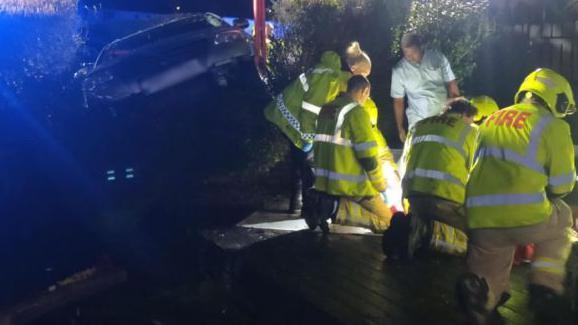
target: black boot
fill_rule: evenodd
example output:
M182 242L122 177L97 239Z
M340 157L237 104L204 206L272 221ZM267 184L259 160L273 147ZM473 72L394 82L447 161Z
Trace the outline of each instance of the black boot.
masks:
M466 273L459 278L456 285L456 298L460 311L465 315L467 324L487 324L488 317L490 313L486 306L488 302L489 287L485 279L478 276L472 273Z
M392 217L390 227L383 233L382 242L382 249L384 254L391 260L398 260L406 258L407 242L409 231L409 216L407 216L402 212L397 212Z
M407 259L409 260L413 259L417 252L425 252L429 249L433 232L433 222L430 220L425 220L415 215L409 214L409 229L407 241L407 246L405 254Z
M314 230L320 225L320 221L316 209L317 211L318 200L319 202L318 193L314 190L310 189L304 193L303 198L303 203L301 212L301 216L305 219L307 225L308 225L309 229Z
M541 285L531 284L529 287L529 307L534 313L536 319L539 323L550 324L562 324L562 322L568 315L569 307L563 297L550 288Z

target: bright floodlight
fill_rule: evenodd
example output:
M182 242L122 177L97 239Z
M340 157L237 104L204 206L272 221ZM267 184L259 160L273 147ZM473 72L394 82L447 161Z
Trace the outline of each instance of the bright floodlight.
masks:
M58 15L65 14L76 11L77 7L77 0L0 0L0 14L17 15Z

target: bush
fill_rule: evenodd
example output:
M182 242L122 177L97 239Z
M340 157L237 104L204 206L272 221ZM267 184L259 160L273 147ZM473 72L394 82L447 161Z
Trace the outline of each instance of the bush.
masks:
M399 26L395 29L396 40L393 44L392 53L399 56L400 46L400 38L403 33L411 31L416 32L422 36L426 42L426 46L440 49L446 56L450 62L460 84L470 77L476 66L475 55L480 45L490 34L493 28L493 24L488 16L489 0L413 0L406 23Z
M391 33L392 27L403 22L407 11L408 0L393 0L389 1L371 0L275 0L272 7L273 19L278 22L282 39L274 40L270 55L270 64L275 88L281 87L300 73L315 64L323 51L330 50L341 52L349 42L356 40L360 42L363 48L373 57L388 57L387 48L391 41ZM378 64L385 60L379 60Z

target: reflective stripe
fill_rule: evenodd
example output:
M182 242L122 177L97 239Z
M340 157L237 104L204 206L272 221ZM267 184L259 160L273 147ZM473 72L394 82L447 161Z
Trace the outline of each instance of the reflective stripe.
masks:
M286 106L285 102L284 101L283 94L280 94L275 98L277 106L278 109L286 120L287 120L292 127L301 134L300 122L298 120L289 110Z
M542 174L546 174L543 166L538 163L537 158L537 152L541 137L546 127L554 118L550 116L544 116L535 126L530 135L530 139L528 145L527 150L525 155L521 155L509 149L506 149L494 147L480 147L476 155L476 159L484 157L492 157L516 163L538 172Z
M299 75L299 79L302 85L304 91L307 92L308 92L309 88L308 82L305 73L301 73L303 74Z
M468 135L474 128L469 125L466 125L464 129L462 131L459 138L458 143L460 146L460 148L463 148L463 146L465 143L466 139Z
M543 193L521 194L508 194L488 195L474 196L467 199L466 203L466 207L492 206L507 205L516 205L523 204L540 203L546 201L546 195L542 192Z
M332 143L335 144L350 147L352 147L352 143L351 140L340 137L330 135L322 134L316 134L314 138L315 141L322 142Z
M276 105L278 109L284 118L288 121L289 125L295 129L300 135L302 139L308 142L312 142L316 134L308 133L302 133L301 130L300 123L296 117L290 112L286 105L284 101L283 94L279 94L275 99L277 105Z
M537 163L535 160L528 156L523 156L508 149L499 148L495 147L484 147L477 151L477 158L490 157L508 161L513 162L526 167L535 171L542 174L546 174L545 173L544 167Z
M364 174L365 175L353 175L337 173L329 170L317 168L314 170L315 176L320 177L325 177L331 180L343 181L356 182L356 183L366 181L368 177Z
M435 238L437 239L433 239L430 245L433 247L440 249L444 252L451 253L463 254L468 249L463 245L457 245L449 243L444 240Z
M369 149L377 146L377 143L375 141L371 141L357 144L353 144L349 139L342 138L342 137L323 134L316 134L313 141L330 143L343 146L349 147L353 147L357 151L361 151Z
M576 176L575 171L573 171L569 173L569 174L551 177L549 179L549 185L552 186L558 186L562 185L571 184L575 182Z
M316 74L320 74L328 72L331 73L335 71L335 70L328 68L316 68L312 70L311 73Z
M319 115L320 112L322 108L320 107L304 101L302 103L302 108L317 115Z
M431 135L425 135L417 137L415 137L412 141L412 145L415 145L419 143L428 142L433 142L445 145L452 147L460 152L460 153L465 159L465 152L463 149L463 144L460 145L460 144L441 136L437 135L433 135L429 134Z
M564 275L565 271L565 264L556 260L547 258L537 258L532 264L532 268L536 271L551 273L558 275Z
M370 141L368 142L358 143L353 145L354 149L354 150L359 151L367 150L369 149L377 146L377 143L374 141Z
M531 133L527 151L526 153L526 157L535 161L537 160L537 152L539 144L542 134L546 127L553 119L553 117L547 115L542 118L534 128Z
M440 180L448 181L463 187L466 185L461 181L452 175L436 170L430 170L426 169L416 168L416 169L408 172L405 176L408 180L416 176L420 177L429 178Z
M348 113L354 108L359 105L355 101L344 106L341 110L339 114L335 128L335 134L338 135L341 131L342 126L344 122L345 116Z

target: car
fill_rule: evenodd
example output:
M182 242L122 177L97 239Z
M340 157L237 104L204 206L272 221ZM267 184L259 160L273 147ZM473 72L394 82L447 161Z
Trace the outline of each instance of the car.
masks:
M148 96L207 75L219 86L226 86L232 76L231 69L239 65L253 65L253 50L251 36L242 30L248 26L247 20L238 18L232 26L214 13L195 13L183 15L164 23L137 32L109 43L101 50L94 64L77 72L76 77L82 79L82 90L86 105L93 102L113 103L135 96Z

